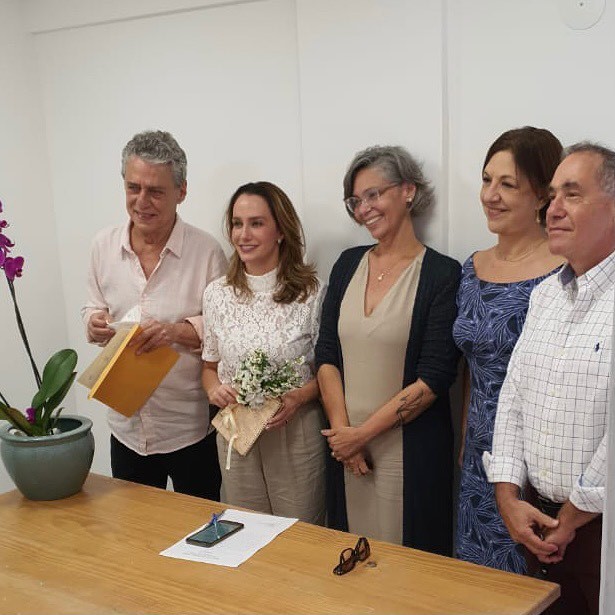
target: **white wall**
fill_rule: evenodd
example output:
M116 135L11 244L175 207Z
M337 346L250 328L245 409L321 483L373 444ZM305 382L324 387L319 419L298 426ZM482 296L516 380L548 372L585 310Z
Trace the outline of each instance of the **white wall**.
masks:
M0 0L0 199L5 207L0 219L7 219L11 225L5 232L16 244L13 254L25 256L24 276L15 282L20 307L35 358L41 371L48 357L67 344L66 314L61 271L59 266L55 216L52 204L48 163L45 146L45 122L42 112L32 36L26 33L17 2ZM35 382L18 332L8 289L2 272L0 276L0 316L2 324L0 359L0 389L11 404L23 408L29 406L35 390ZM14 487L0 462L0 493Z
M451 253L461 259L472 251L492 244L492 239L483 222L478 199L479 179L484 156L490 144L498 134L510 128L528 124L550 129L566 145L582 139L599 140L615 148L615 118L613 114L615 99L615 81L612 76L615 53L615 14L613 3L607 7L602 20L589 30L572 30L561 21L557 1L515 0L451 0L449 16L449 57L450 153L449 202L450 224L449 248Z
M443 188L441 128L442 120L442 17L440 3L415 0L375 2L371 0L305 0L297 2L298 44L298 69L300 83L304 219L310 253L316 261L322 274L326 275L343 246L368 242L368 234L351 222L342 203L342 180L346 167L355 152L374 144L403 144L425 162L425 170L440 192ZM438 249L446 250L446 238L443 231L447 208L439 207L430 212L419 222L423 239Z

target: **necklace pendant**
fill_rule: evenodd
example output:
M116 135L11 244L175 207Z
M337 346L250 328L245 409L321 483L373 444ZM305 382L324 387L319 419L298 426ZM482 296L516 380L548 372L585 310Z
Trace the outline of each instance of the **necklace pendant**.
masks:
M377 281L382 281L385 276L385 272L381 272L377 277Z

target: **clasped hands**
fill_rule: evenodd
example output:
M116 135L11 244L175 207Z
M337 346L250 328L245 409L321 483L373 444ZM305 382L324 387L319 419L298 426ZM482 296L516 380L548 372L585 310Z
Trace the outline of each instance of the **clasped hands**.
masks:
M331 451L331 456L343 463L345 467L351 471L357 476L363 476L371 472L367 459L363 450L367 442L360 427L340 426L340 427L325 429L321 430L321 434L326 437Z
M545 514L527 502L520 500L515 500L507 503L505 507L501 507L501 514L512 538L517 542L522 544L537 557L540 562L548 564L558 563L562 561L567 547L575 536L575 530L560 519L555 519Z
M129 347L134 347L137 355L148 352L164 346L169 346L177 342L176 331L176 325L173 323L161 322L154 320L149 320L141 325L141 332L130 341ZM91 340L99 344L105 344L112 338L115 333L113 329L109 327L109 312L105 310L96 312L92 315L88 323L88 333Z

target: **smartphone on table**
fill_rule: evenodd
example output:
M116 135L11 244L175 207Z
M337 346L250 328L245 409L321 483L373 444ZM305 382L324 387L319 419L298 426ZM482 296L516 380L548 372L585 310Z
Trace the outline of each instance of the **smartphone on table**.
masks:
M233 534L245 527L243 523L226 520L218 520L209 524L186 538L186 542L192 545L208 547L213 546Z

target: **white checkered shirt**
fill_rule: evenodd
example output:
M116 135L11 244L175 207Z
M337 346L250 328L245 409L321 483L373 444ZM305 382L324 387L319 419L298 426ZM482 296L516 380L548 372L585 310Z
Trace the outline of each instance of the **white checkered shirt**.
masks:
M569 501L579 509L590 512L602 512L604 503L609 380L614 301L615 257L615 252L582 276L576 277L568 265L536 287L531 296L528 314L523 330L511 357L506 378L499 397L491 455L485 451L483 459L489 482L511 482L522 487L528 479L541 495L555 502Z

